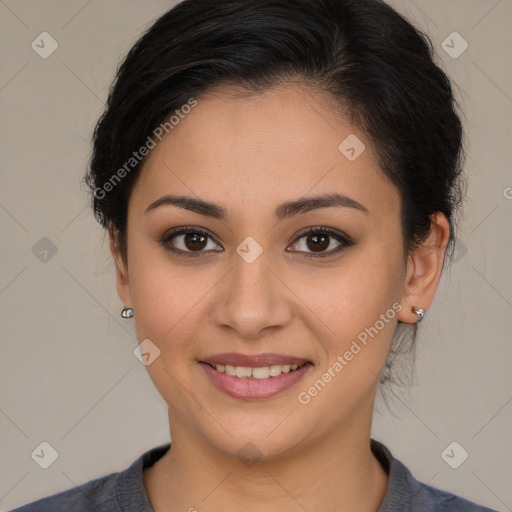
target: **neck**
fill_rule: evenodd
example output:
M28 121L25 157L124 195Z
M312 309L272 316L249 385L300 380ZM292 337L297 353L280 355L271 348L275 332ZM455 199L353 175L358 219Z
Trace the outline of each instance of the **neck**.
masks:
M214 512L225 510L228 502L231 509L252 512L264 510L269 512L303 510L310 512L377 512L387 490L388 476L370 449L370 423L365 429L353 422L351 427L320 439L313 439L288 455L268 460L245 462L214 447L203 438L195 435L175 418L170 418L173 428L171 450L144 473L144 481L153 509L157 512L168 510L206 510Z

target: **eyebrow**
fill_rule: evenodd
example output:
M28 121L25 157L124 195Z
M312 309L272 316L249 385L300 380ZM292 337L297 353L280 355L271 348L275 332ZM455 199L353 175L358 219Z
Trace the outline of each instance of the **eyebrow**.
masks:
M367 214L369 213L368 209L356 200L341 194L336 193L302 198L280 204L275 210L274 214L277 219L280 220L318 209L332 207L352 208ZM214 203L200 199L187 196L165 195L152 203L146 208L145 213L152 211L160 207L171 205L195 212L199 214L221 220L225 220L228 216L228 211L223 207Z

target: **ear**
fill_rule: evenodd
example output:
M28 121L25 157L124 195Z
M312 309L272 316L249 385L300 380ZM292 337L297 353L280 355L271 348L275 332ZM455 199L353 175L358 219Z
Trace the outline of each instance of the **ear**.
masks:
M119 297L126 307L131 307L131 298L127 266L123 259L119 248L118 233L113 229L109 228L108 232L110 249L115 263L116 271L116 287Z
M444 214L438 212L432 216L432 220L430 232L426 240L415 248L408 256L402 301L403 308L398 315L398 320L407 323L416 323L419 319L412 309L416 307L421 308L427 311L433 301L439 282L445 254L450 236L450 225Z

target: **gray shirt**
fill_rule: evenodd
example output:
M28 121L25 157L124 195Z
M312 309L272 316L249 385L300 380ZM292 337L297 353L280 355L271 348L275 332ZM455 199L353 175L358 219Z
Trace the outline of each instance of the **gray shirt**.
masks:
M17 512L153 512L143 484L142 474L144 469L152 465L170 449L170 443L153 448L144 453L123 471L109 474L73 488L33 502L11 511ZM496 512L496 511L476 504L448 492L424 484L416 480L408 469L398 460L394 458L388 448L381 443L371 439L371 450L381 463L389 476L388 490L378 512Z

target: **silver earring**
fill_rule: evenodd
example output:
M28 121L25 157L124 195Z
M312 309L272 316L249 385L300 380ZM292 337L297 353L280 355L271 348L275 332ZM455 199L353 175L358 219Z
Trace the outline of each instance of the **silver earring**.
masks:
M425 314L425 310L421 308L415 307L412 308L412 309L414 313L418 316L418 322L420 322L423 318Z
M121 312L121 316L126 319L134 316L134 310L131 308L123 308Z

